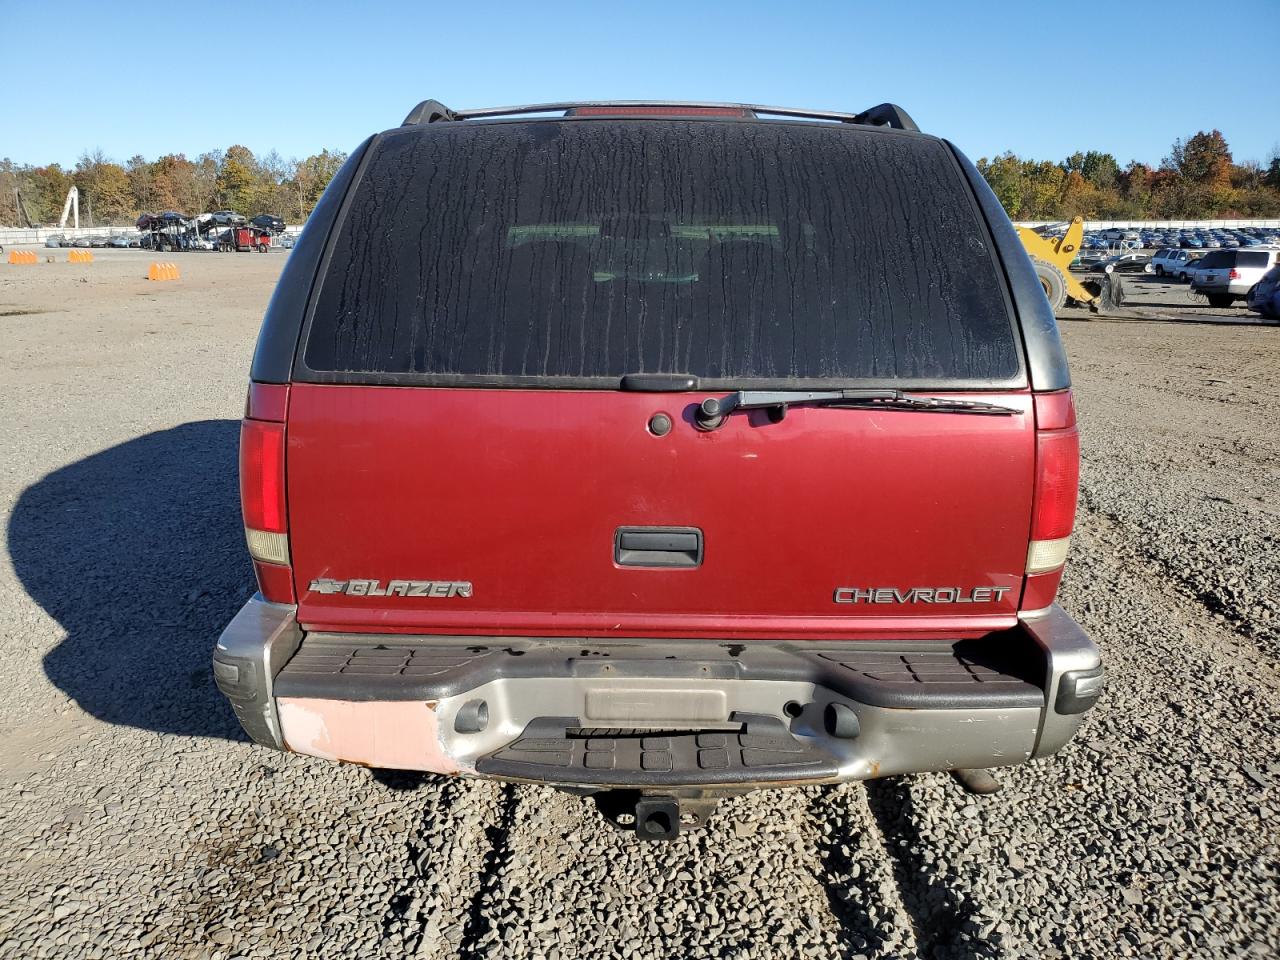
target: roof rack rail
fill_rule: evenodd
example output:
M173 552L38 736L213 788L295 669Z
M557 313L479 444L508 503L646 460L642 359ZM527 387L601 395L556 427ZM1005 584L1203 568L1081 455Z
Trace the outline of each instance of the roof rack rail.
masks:
M856 114L840 112L750 104L690 101L631 100L627 101L571 101L460 110L452 110L435 100L426 100L416 106L405 119L402 126L437 122L543 113L561 112L584 107L618 107L623 108L650 107L743 109L753 114L836 121L844 123L886 126L896 129L918 132L919 128L905 110L892 103L880 104Z
M886 102L867 109L856 116L852 122L871 125L884 125L892 128L918 132L919 128L909 114L898 105Z
M413 108L403 121L402 126L407 126L445 121L451 121L459 119L458 115L438 101L433 99L423 101Z

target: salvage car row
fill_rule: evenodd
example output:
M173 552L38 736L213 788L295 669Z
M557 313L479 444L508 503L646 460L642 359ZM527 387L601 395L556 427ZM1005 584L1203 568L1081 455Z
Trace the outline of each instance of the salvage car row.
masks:
M1256 246L1266 244L1280 243L1280 228L1247 226L1238 228L1216 227L1128 229L1115 228L1086 231L1082 245L1086 249L1147 249L1170 247L1192 250L1204 250Z
M249 219L231 210L222 210L190 218L175 211L166 211L159 214L142 214L136 222L137 234L115 233L107 235L74 236L55 234L45 239L45 247L136 248L175 251L200 250L257 250L264 253L272 246L291 249L296 235L288 232L284 219L266 213Z
M107 248L162 249L156 243L156 235L151 233L119 234L73 237L57 234L47 237L43 245L48 248ZM199 250L211 250L218 249L217 243L213 240L188 237L172 249ZM290 250L295 245L296 235L292 233L284 233L271 240L269 246Z
M1130 252L1107 256L1083 253L1070 265L1073 271L1099 273L1145 273L1190 284L1193 292L1203 294L1211 307L1226 309L1242 301L1250 310L1271 319L1280 319L1280 303L1275 292L1280 276L1280 246L1267 245L1244 249L1216 249L1206 253L1175 247L1157 249L1152 255Z

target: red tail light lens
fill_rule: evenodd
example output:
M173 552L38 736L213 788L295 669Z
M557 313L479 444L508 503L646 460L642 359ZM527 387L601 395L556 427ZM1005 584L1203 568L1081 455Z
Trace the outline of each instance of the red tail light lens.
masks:
M291 567L254 560L253 564L260 591L264 598L273 602L291 604L296 602L293 584L293 573Z
M1237 269L1233 268L1229 271L1228 277L1233 280L1240 279L1240 275Z
M1021 604L1021 609L1042 609L1053 602L1061 578L1076 510L1079 478L1079 437L1071 393L1039 394L1034 399L1036 419L1036 465L1030 541L1026 567L1027 576Z
M284 424L245 419L242 423L240 461L241 501L245 526L250 529L276 533L287 533L284 481Z
M251 384L246 407L246 417L242 422L240 452L240 491L246 538L261 592L267 600L290 604L295 600L289 554L285 483L285 418L288 397L287 386Z
M1079 475L1079 431L1073 426L1065 430L1037 432L1036 481L1031 538L1035 541L1058 540L1069 536L1073 527L1077 498Z

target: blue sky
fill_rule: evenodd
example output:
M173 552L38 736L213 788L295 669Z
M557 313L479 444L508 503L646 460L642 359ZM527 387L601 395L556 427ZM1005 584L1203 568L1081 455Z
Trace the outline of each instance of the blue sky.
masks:
M1240 159L1264 160L1280 143L1280 92L1273 61L1280 0L1236 0L1227 6L1173 0L1069 5L1033 2L696 3L383 3L290 2L173 4L0 1L0 35L5 35L5 90L0 96L0 154L19 162L72 164L85 149L100 148L113 158L199 152L241 142L256 152L302 157L325 147L349 149L374 130L397 125L413 104L430 96L458 108L579 98L732 100L855 111L886 100L900 103L925 130L950 138L974 159L1006 150L1057 161L1076 149L1110 150L1119 159L1159 163L1174 139L1217 126ZM1227 89L1252 79L1247 95ZM1257 58L1248 53L1251 35L1259 44Z

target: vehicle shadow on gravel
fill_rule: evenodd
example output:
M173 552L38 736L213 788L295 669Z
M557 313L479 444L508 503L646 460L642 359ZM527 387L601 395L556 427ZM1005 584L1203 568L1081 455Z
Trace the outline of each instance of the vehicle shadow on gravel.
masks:
M998 947L981 936L977 906L956 891L957 885L949 870L938 871L936 863L926 863L925 855L929 842L922 837L916 823L915 801L910 790L910 778L892 777L865 782L868 806L875 820L892 864L900 898L911 919L920 958L943 960L954 958L994 958L1003 955Z
M162 733L245 739L230 709L212 683L210 657L217 635L255 588L251 569L245 557L238 502L238 420L192 422L123 443L52 472L22 492L7 527L8 550L23 588L66 630L66 638L45 656L44 667L49 680L98 720Z

